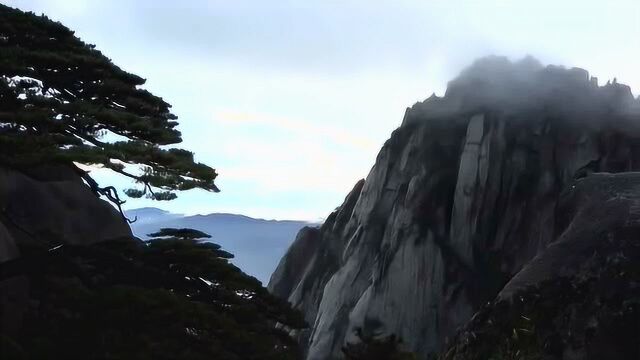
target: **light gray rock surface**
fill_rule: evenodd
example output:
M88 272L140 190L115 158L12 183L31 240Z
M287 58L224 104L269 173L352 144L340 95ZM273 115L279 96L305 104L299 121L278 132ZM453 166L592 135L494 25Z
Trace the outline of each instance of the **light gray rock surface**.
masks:
M324 360L338 357L345 342L353 340L352 333L356 327L375 328L383 334L396 334L403 339L405 347L426 359L429 353L438 351L449 337L472 316L479 306L494 298L511 278L559 236L557 206L562 190L576 179L593 172L620 172L640 169L640 141L638 101L624 85L616 84L598 87L584 70L542 66L529 58L514 64L502 58L487 58L479 61L450 83L445 96L440 98L433 96L407 110L402 125L383 146L369 175L347 197L344 204L329 217L319 230L302 232L271 278L269 289L303 311L310 326L309 335L301 337L309 360ZM297 246L315 251L296 251Z

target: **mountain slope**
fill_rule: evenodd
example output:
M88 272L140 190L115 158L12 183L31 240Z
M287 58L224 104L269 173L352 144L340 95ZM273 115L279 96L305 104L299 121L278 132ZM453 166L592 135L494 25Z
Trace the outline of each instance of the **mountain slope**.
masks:
M153 208L141 208L127 211L127 216L133 219L138 218L131 226L135 235L143 239L147 239L147 234L157 231L161 228L190 228L199 230L212 235L212 240L236 256L231 262L265 284L276 267L278 262L294 239L297 232L304 227L311 224L303 221L283 221L256 219L241 215L227 214L217 214L186 216L176 214Z
M637 341L640 331L640 227L640 173L594 174L577 181L562 193L557 210L567 215L557 225L563 230L558 238L524 267L502 290L497 298L483 307L451 342L441 356L442 360L525 359L640 359L640 348Z
M640 102L633 97L629 88L616 82L601 86L583 70L541 65L529 57L514 64L503 58L492 57L479 60L450 83L444 98L433 96L407 110L402 125L383 146L368 177L354 188L340 208L330 216L318 231L301 233L289 253L283 258L269 284L269 289L303 311L313 329L301 338L308 351L308 359L325 359L337 356L345 342L354 340L355 328L374 328L382 334L395 334L402 338L407 349L417 352L422 359L442 349L445 339L454 335L457 328L467 322L479 307L495 297L507 282L557 238L561 229L557 225L566 214L556 211L561 191L576 180L593 172L622 172L640 169ZM295 246L311 243L315 249L308 260L296 258ZM294 277L281 274L300 273Z

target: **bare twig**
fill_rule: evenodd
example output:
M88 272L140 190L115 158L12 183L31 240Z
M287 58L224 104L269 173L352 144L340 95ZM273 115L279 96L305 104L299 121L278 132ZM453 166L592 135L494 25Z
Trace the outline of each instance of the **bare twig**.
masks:
M86 182L97 197L104 196L111 202L116 205L123 219L130 224L137 221L137 216L132 220L125 215L121 205L125 203L126 201L120 199L117 190L113 186L101 187L99 185L89 174L88 172L81 169L75 167L77 171L80 175L82 179Z

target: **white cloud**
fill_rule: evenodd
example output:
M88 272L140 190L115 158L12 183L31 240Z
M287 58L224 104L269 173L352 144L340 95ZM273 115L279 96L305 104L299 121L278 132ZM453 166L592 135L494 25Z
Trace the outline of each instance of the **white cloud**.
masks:
M335 191L344 191L365 174L361 165L367 164L363 158L377 151L377 146L367 138L350 135L344 131L330 129L300 121L266 115L250 114L226 111L213 116L223 123L226 130L235 133L243 133L237 128L261 126L264 130L242 138L231 139L217 145L217 150L236 161L237 165L219 168L224 182L241 181L252 181L260 191L278 192L293 191L312 191L316 189ZM359 161L359 165L353 166Z
M227 110L214 114L215 120L223 125L240 126L264 126L276 131L284 131L296 136L301 136L318 138L323 139L345 146L357 148L361 150L370 151L375 149L377 145L368 137L326 124L316 124L306 121L298 119L289 119L284 117L272 116L268 114L253 114L242 111L231 111Z

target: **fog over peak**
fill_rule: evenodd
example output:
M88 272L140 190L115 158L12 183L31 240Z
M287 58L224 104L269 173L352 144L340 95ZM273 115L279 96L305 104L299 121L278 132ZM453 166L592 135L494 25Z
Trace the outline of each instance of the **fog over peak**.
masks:
M465 69L454 79L449 82L444 97L438 97L433 95L423 102L416 104L407 114L404 123L410 122L416 114L423 118L438 118L479 111L496 111L521 115L528 113L539 115L543 112L546 117L558 117L593 124L598 124L604 121L631 121L640 119L640 99L635 99L629 86L620 83L615 79L601 86L597 78L590 76L587 70L575 67L571 68L555 65L544 65L532 56L528 56L515 62L506 57L493 55L478 59Z

